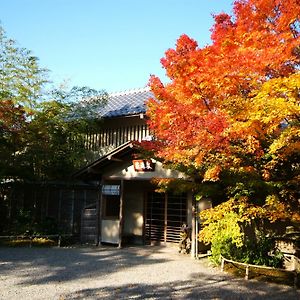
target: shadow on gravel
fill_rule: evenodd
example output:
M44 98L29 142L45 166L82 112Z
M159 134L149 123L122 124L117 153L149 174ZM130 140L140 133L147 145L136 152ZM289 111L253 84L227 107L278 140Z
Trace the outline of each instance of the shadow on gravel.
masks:
M131 268L140 265L156 264L169 261L166 259L159 259L151 257L153 249L149 249L141 250L141 248L126 248L120 249L112 247L93 247L89 248L0 248L0 263L1 275L11 275L19 277L21 284L31 285L45 284L71 281L82 278L99 277L115 272L121 269ZM154 252L159 253L161 248L156 247Z
M6 276L16 278L17 289L35 286L38 292L39 285L54 287L57 283L62 283L63 288L59 299L102 299L106 300L121 299L260 299L290 300L300 298L300 291L283 285L269 284L252 280L246 281L218 271L212 273L209 268L199 261L192 262L189 257L183 257L163 247L132 247L120 249L109 247L89 248L0 248L0 279L6 280ZM135 273L138 269L153 272L148 279L148 273L140 273L147 275L142 278L134 277L132 284L123 284L130 281L130 271ZM112 275L112 280L108 279L111 274L119 271L125 278ZM148 268L135 268L139 266L151 266ZM166 271L168 267L172 268L171 273ZM85 287L91 282L90 288ZM157 280L156 273L161 280ZM71 287L66 283L70 283Z
M237 279L227 280L223 277L217 276L208 276L202 273L198 273L193 276L196 279L177 281L170 283L163 283L159 285L149 285L141 284L123 285L119 286L117 285L104 288L90 289L85 289L77 291L73 293L62 295L61 299L71 300L72 299L76 300L83 299L102 299L106 300L123 299L226 299L230 300L239 299L272 299L276 300L299 299L299 294L296 290L288 289L282 286L274 286L270 291L270 287L256 282L242 282Z

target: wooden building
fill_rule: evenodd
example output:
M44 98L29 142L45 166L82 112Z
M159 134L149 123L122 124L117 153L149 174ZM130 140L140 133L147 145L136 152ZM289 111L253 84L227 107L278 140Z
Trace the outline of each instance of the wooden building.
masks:
M193 228L193 248L195 248L195 232L192 197L189 193L185 194L159 193L155 192L155 187L150 180L154 178L179 178L183 180L189 180L185 174L166 168L160 162L153 159L135 159L139 151L132 142L146 140L152 138L146 123L145 114L146 110L145 103L152 95L148 89L143 89L114 94L110 94L107 106L98 113L103 119L103 128L94 136L90 136L90 147L95 150L99 149L102 155L77 172L74 176L80 180L98 182L98 195L94 205L90 205L83 210L81 224L81 236L82 242L110 243L120 246L125 243L142 244L162 242L167 243L179 243L181 226L185 224Z
M101 123L100 129L95 132L93 131L85 135L85 145L86 149L98 153L102 156L128 141L141 141L151 137L149 131L145 118L146 109L145 102L148 98L152 97L152 93L146 87L145 89L133 90L121 93L113 93L109 95L107 105L101 107L97 113Z

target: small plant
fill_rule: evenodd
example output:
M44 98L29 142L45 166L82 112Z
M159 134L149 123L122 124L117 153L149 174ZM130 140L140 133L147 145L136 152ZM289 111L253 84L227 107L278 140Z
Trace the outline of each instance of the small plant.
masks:
M15 239L8 242L7 243L8 246L15 247L34 246L41 247L46 246L44 247L54 246L56 245L55 241L52 240L47 238L40 238L36 237L32 239L32 240L28 238Z

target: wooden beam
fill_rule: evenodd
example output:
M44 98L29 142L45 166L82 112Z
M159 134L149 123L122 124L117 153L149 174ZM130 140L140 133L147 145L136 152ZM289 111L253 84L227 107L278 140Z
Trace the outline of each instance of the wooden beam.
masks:
M97 171L92 167L88 167L87 172L89 174L99 174L102 172Z
M193 196L192 203L192 220L191 227L192 225L191 236L192 239L191 244L192 242L191 249L191 255L194 259L195 258L197 257L196 248L197 239L196 226L196 206L195 201Z
M118 162L122 162L123 160L116 158L111 155L110 155L107 157L108 159L109 160Z
M143 225L142 230L143 244L146 245L146 225L147 209L148 202L147 199L148 201L147 193L148 192L144 191L143 196ZM151 244L151 240L150 238L150 242Z
M101 192L97 191L96 208L96 217L95 234L95 245L98 246L99 244L99 222L100 224L99 219L99 201L100 197L99 193Z

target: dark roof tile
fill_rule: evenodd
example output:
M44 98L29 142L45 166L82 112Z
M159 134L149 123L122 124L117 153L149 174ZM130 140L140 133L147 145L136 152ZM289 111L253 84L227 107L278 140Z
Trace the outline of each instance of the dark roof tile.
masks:
M102 117L107 118L112 117L116 117L139 114L146 112L146 107L145 102L150 98L154 97L152 93L148 87L143 89L139 89L109 94L108 103L104 107L100 109L99 114Z

